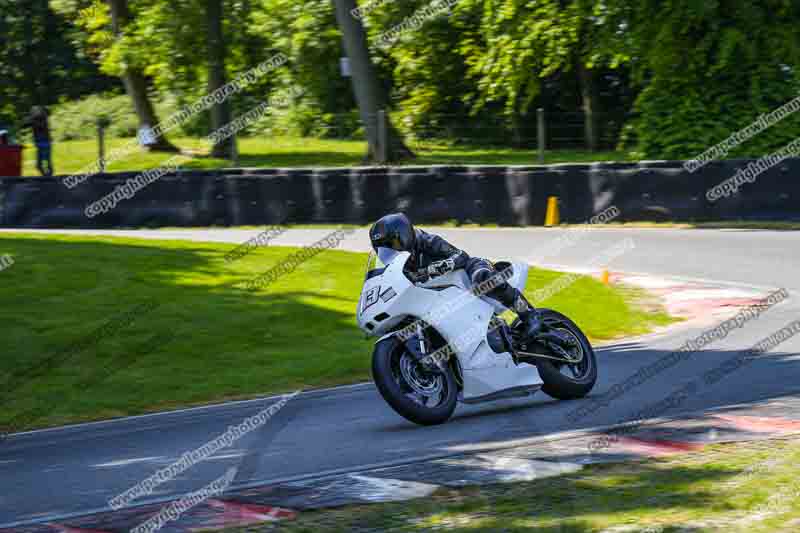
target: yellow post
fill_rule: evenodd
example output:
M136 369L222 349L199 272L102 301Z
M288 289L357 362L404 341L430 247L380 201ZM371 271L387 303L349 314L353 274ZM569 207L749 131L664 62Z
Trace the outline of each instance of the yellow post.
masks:
M608 285L610 281L609 275L609 271L607 269L603 269L601 276L601 282L606 285Z
M560 224L560 217L558 203L558 197L553 196L548 197L546 214L545 221L545 226L556 226Z

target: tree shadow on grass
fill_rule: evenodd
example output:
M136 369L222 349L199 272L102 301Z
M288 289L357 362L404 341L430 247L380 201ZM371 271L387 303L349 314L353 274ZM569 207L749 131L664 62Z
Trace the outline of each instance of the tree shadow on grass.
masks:
M280 152L265 154L240 154L239 159L239 166L247 168L255 168L324 167L345 167L362 165L365 154L359 155L346 152L326 151L318 151L312 152L298 151L296 152Z
M424 144L415 147L412 143L411 148L417 156L396 163L402 165L503 165L538 165L538 152L534 150L517 150L500 147L495 148L475 145L457 145L453 147L434 146L430 147ZM246 153L239 155L239 166L247 168L293 168L316 167L343 167L358 166L367 164L364 159L367 154L331 150L299 151L284 151L259 154ZM603 152L597 153L560 151L545 154L549 162L558 161L587 162L602 160L623 160L625 155L613 152ZM195 164L190 163L186 166L207 167L208 157L198 156Z
M63 240L16 237L0 239L3 249L15 257L15 266L3 272L4 290L0 290L0 319L4 324L0 382L14 386L1 396L0 428L24 412L43 413L24 428L65 422L135 414L171 407L268 394L363 379L369 375L369 349L353 319L361 279L352 279L362 266L361 256L327 251L311 259L268 290L250 292L235 286L268 268L291 251L277 249L255 252L248 260L226 264L222 258L233 245L185 243L141 244L137 241L72 237ZM318 294L313 289L320 270L328 270L329 292ZM169 343L140 354L147 340L168 335ZM154 302L153 308L142 315L118 319L145 302ZM75 391L74 384L89 382L92 386ZM136 360L120 365L128 355ZM107 366L125 366L116 371Z

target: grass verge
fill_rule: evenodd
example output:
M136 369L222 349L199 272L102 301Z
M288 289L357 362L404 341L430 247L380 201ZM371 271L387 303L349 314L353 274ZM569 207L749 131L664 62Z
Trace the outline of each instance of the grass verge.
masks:
M753 230L800 231L800 222L786 221L726 221L686 223L678 222L660 222L643 221L639 222L611 222L600 225L576 224L565 223L558 225L558 229L581 229L585 228L600 229L730 229ZM424 229L450 228L473 229L520 229L540 228L544 226L502 226L496 223L474 223L451 220L439 223L418 225ZM363 226L355 224L341 224L309 223L307 224L289 224L283 225L289 229L295 229L358 228ZM214 227L165 227L152 229L173 230L220 229L235 229L248 230L263 229L263 226L238 226L230 228Z
M735 532L796 532L800 526L800 506L797 462L800 458L800 436L786 439L715 445L699 452L671 457L605 465L593 465L573 474L527 482L455 489L441 489L428 498L397 503L345 507L338 509L300 513L298 520L281 524L280 531L290 533L325 531L441 531L466 532L486 531L555 533L622 532L666 533L718 531ZM250 532L259 530L250 526Z
M366 141L360 141L286 137L242 138L238 140L239 152L239 167L337 167L361 165L366 151ZM496 148L466 145L454 145L444 142L428 141L411 146L418 158L403 163L416 165L445 164L531 165L538 164L538 150ZM94 163L98 159L97 142L90 140L58 142L53 144L53 163L57 174L73 174ZM186 168L207 169L232 167L231 161L208 157L208 144L201 138L177 138L170 140L183 151L196 153L198 157L181 166ZM111 172L144 170L158 167L175 154L153 153L138 150L122 160L111 162L106 169ZM546 152L546 163L609 161L627 161L630 156L622 152L596 152L558 150ZM28 144L23 153L23 174L27 176L38 175L35 165L35 148ZM132 140L116 138L106 140L106 154Z
M272 267L296 249L265 246L237 261L226 262L223 257L235 245L121 238L30 234L0 234L0 254L11 254L15 263L0 273L0 321L3 325L0 400L0 429L22 429L141 413L169 408L368 380L372 340L366 340L353 319L362 281L366 254L327 250L267 287L252 293L239 285ZM662 311L637 306L637 296L584 277L540 305L556 308L574 319L595 340L641 333L672 320ZM527 286L530 292L549 283L562 274L533 269Z
M675 222L654 222L650 221L630 222L621 223L615 222L609 222L601 227L616 228L642 228L665 229L716 229L769 230L780 230L795 231L800 230L800 221L759 221L732 220L728 221L702 222L683 223ZM576 227L581 225L576 225L564 224L563 227Z

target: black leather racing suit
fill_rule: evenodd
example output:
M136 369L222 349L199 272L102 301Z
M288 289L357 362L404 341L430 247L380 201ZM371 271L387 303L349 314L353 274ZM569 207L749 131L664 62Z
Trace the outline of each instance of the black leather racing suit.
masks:
M474 288L499 273L490 261L476 257L471 257L465 252L457 248L438 235L430 234L415 228L416 236L415 248L408 266L413 270L427 269L432 263L447 262L447 270L464 269L469 277ZM488 291L485 295L497 300L506 307L515 311L523 319L534 310L519 290L504 281Z

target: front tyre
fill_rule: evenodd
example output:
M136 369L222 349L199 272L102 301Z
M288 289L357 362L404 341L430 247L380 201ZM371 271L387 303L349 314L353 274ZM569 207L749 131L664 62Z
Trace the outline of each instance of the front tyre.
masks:
M396 337L391 337L378 342L374 347L372 365L373 379L382 397L397 413L412 422L422 425L431 425L442 424L448 420L456 407L458 390L456 381L452 370L448 365L443 365L442 371L428 372L419 364Z

